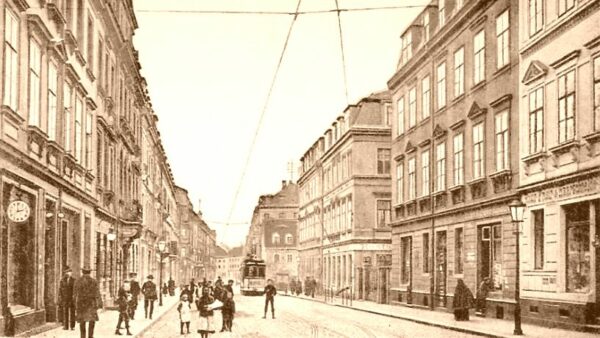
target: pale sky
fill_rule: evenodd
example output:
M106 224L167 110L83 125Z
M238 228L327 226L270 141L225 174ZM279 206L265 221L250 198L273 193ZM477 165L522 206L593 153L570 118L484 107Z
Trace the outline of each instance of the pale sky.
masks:
M135 32L134 43L139 52L143 75L147 80L154 109L159 117L158 125L177 185L186 188L197 210L200 199L204 218L211 227L217 230L218 241L233 246L244 241L254 208L260 195L278 192L282 180L290 178L287 168L290 160L296 169L301 156L325 131L346 106L337 17L335 13L300 15L294 26L282 65L235 205L233 201L275 70L292 18L287 15L207 14L163 12L148 12L144 10L175 10L275 11L294 12L298 0L134 0L139 29ZM400 34L422 9L410 8L341 13L350 103L386 87L386 82L394 74L400 51ZM339 8L350 8L424 5L430 1L382 0L339 0ZM302 0L300 11L335 9L335 0ZM226 226L230 213L232 225Z

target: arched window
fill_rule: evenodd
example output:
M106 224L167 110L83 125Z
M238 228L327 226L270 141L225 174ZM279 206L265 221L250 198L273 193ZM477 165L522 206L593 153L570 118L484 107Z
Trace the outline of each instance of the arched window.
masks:
M286 244L293 244L293 236L290 234L286 234L285 241Z
M272 234L272 244L280 244L280 235L276 232Z

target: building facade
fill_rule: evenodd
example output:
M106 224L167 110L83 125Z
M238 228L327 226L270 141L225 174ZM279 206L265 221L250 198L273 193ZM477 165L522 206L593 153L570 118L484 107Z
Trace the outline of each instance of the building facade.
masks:
M245 253L255 255L260 259L266 260L266 277L272 279L278 283L286 283L293 278L297 278L297 238L298 186L292 182L282 181L282 189L274 195L261 195L253 213L251 224L244 249Z
M527 207L521 235L521 296L523 300L523 316L530 321L560 323L580 327L590 324L598 324L600 315L600 217L600 157L600 53L600 3L596 1L553 1L521 1L519 49L521 59L520 72L520 139L520 192Z
M344 112L301 158L300 177L298 181L300 206L299 213L299 260L300 278L312 277L318 281L319 286L336 291L348 287L354 298L378 301L385 301L388 293L387 287L391 265L391 230L389 226L391 207L391 166L390 147L391 101L387 91L372 95L347 108Z
M519 121L518 86L518 1L435 1L425 8L402 34L402 49L396 73L388 82L394 104L392 153L393 209L392 226L393 258L391 302L451 310L454 287L461 278L471 290L476 290L484 278L490 278L492 285L488 301L488 315L497 318L511 318L514 306L515 276L515 236L508 205L516 196L520 166L518 150Z

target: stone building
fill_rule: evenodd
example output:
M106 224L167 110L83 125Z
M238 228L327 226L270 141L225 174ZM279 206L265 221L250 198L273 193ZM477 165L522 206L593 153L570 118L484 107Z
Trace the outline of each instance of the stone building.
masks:
M349 286L354 298L380 301L387 299L391 261L391 230L389 226L391 207L391 161L390 146L391 102L388 92L381 92L362 99L356 104L348 106L327 130L301 158L299 185L299 267L301 280L307 277L315 278L321 286L336 291Z
M244 251L265 260L266 265L266 277L282 283L297 277L297 238L298 186L292 182L282 181L282 189L274 195L261 195L254 210L250 228L246 240Z
M520 165L518 150L519 121L518 86L518 1L434 1L421 12L402 34L401 54L396 72L388 82L393 101L392 155L393 208L392 225L393 261L391 302L451 310L453 294L458 279L462 279L474 292L485 277L490 277L492 286L488 302L488 315L497 318L511 318L513 313L515 282L515 236L507 204L516 197Z
M531 321L570 325L581 329L586 325L599 324L600 310L600 190L600 50L600 3L596 1L547 1L532 0L520 2L520 32L518 41L521 60L520 67L520 138L520 192L527 207L521 235L521 292L524 318Z

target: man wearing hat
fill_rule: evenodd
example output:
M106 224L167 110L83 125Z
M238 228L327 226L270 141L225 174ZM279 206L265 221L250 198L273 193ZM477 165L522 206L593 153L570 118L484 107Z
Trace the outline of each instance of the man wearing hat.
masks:
M99 320L97 310L102 308L102 300L97 281L90 276L91 268L87 265L82 268L82 276L74 282L73 294L76 318L80 326L80 338L86 338L86 322L90 323L87 332L87 338L93 338L95 322Z
M75 279L72 276L72 270L66 265L63 277L60 281L59 290L59 303L61 307L62 313L63 329L66 330L70 329L74 331L75 325L75 306L73 300L73 288Z
M153 277L151 274L147 276L147 280L142 286L142 292L144 296L144 303L145 317L152 319L153 310L154 306L154 303L157 299L157 289L156 284L153 283Z
M138 304L138 298L141 291L139 283L136 279L138 273L132 272L129 274L130 278L130 291L132 296L131 300L130 313L130 319L133 320Z

